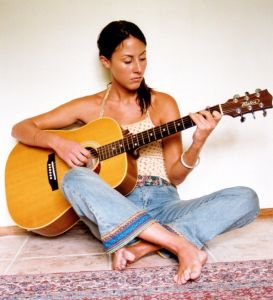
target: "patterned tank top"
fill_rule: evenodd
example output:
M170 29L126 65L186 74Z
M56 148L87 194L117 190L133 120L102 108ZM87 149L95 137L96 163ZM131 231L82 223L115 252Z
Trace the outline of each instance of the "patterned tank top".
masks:
M167 176L165 167L164 160L162 145L162 141L158 140L140 148L139 151L139 157L137 160L138 174L144 176L157 176L169 181ZM122 126L123 129L127 129L133 134L141 132L149 129L155 127L148 113L147 112L145 119L132 124Z

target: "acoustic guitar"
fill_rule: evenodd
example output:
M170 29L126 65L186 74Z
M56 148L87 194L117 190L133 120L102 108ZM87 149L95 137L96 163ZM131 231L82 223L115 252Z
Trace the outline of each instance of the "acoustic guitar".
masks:
M69 168L52 150L28 146L19 142L15 145L8 158L5 173L6 196L8 209L12 218L17 225L27 230L46 236L56 236L66 231L75 225L79 219L71 206L64 197L60 188L62 178ZM136 134L128 134L124 136L122 130L117 122L110 118L104 118L98 119L74 130L52 130L57 134L76 141L80 143L90 151L92 157L86 166L97 172L102 179L112 187L125 195L131 192L135 188L137 177L136 158L134 153L138 148L194 126L196 125L188 115L181 118ZM252 113L255 118L254 111L262 111L266 116L266 109L272 108L272 95L266 90L257 90L252 94L246 93L245 97L236 96L224 103L208 108L209 111L217 111L224 115L228 115L232 117L241 117L241 122L245 120L244 114Z

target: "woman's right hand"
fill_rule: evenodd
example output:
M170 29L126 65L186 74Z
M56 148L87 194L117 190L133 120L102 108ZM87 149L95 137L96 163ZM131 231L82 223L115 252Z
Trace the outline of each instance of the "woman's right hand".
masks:
M53 148L57 154L68 166L72 168L76 167L83 166L88 162L88 160L91 156L90 152L79 143L65 138L60 137L55 143L54 147Z

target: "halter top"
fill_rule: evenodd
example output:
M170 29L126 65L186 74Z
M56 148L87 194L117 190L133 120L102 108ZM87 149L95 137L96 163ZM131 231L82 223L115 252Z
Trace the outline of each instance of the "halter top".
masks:
M157 176L169 181L166 171L163 154L162 141L158 139L158 141L153 142L144 146L139 149L139 157L137 161L138 174L142 176ZM155 127L151 119L148 110L144 119L134 123L126 125L121 125L122 129L126 130L127 129L130 133L135 134ZM104 117L104 107L108 97L110 88L108 88L104 97L100 110L100 118Z

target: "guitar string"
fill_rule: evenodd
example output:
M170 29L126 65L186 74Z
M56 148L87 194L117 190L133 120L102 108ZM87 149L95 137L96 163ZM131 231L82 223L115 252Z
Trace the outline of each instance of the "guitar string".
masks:
M165 128L169 131L170 131L174 133L178 132L177 127L180 127L179 126L175 124L182 121L183 127L183 129L185 129L195 125L191 118L187 115L186 117L173 121L167 123L148 130L143 132L138 133L125 138L114 142L110 144L103 146L98 150L102 150L103 154L105 154L109 153L110 156L113 156L110 154L122 153L124 150L122 141L126 141L124 142L128 145L129 149L131 144L133 149L134 147L135 149L134 145L139 147L140 145L138 141L138 137L139 138L146 144L152 140L149 137L151 133L151 131L153 131L155 136L158 136L162 138L164 137L164 133L162 133L162 128L166 127ZM209 109L217 109L217 106L214 107ZM219 110L219 105L218 108ZM136 141L133 140L135 139Z
M195 124L189 116L185 117L168 123L163 125L158 126L152 129L129 136L122 139L101 147L98 149L103 159L119 154L125 151L122 141L127 145L128 150L137 148L143 145L139 143L139 137L142 141L144 145L145 144L155 141L154 137L157 139L164 138L164 132L161 131L164 127L173 133L173 134L182 130L177 130L177 128L182 127L175 124L182 121L183 129L186 129L195 125ZM153 138L151 140L150 136ZM122 145L122 147L119 146Z
M162 139L164 136L161 129L165 127L167 130L169 135L173 134L182 130L177 130L178 124L175 123L182 121L183 126L183 130L191 127L195 125L195 124L189 116L185 116L180 119L172 121L140 133L134 134L106 145L99 147L96 149L93 148L89 149L91 155L95 157L99 156L103 156L103 154L107 154L111 156L116 153L110 153L113 151L118 151L120 152L115 154L123 153L126 149L125 142L130 149L130 144L132 144L132 148L134 148L134 145L139 146L138 138L140 137L144 144L154 141L154 140L151 141L150 137L155 137L157 140L157 135L161 135ZM212 107L209 107L206 109L211 111L216 110L220 111L223 110L226 115L234 111L234 108L232 108L232 104L234 107L234 103L232 99L231 99L226 102L220 105L216 105ZM253 97L257 97L255 93L251 95L248 95L250 101ZM241 103L243 97L240 97L237 103L235 103L238 107L238 103ZM252 112L254 110L250 110L246 112L240 114L244 114ZM134 142L134 136L137 140L137 143ZM169 131L174 132L170 134ZM258 109L262 110L263 108ZM228 107L228 109L225 108Z
M107 145L103 146L98 149L102 155L102 157L104 153L106 155L105 159L109 155L110 157L116 154L119 154L125 151L127 149L124 149L123 144L126 144L129 149L127 150L130 150L130 148L134 149L143 145L139 143L139 140L142 140L143 144L146 144L155 141L154 137L159 138L163 138L164 134L161 129L165 127L169 129L168 131L170 131L174 133L178 132L177 129L178 126L175 125L178 121L181 122L180 119L178 120L169 122L169 123L149 129L149 130L132 135L129 136L119 140ZM185 126L194 126L194 123L189 119L190 122L185 121L184 123L182 119L181 119L183 124L183 128L185 128ZM124 141L124 143L121 142Z
M126 143L129 148L131 144L133 149L137 148L133 146L141 147L138 141L138 137L146 144L151 142L148 133L152 133L150 132L153 131L156 138L164 137L164 134L162 134L162 130L165 126L169 132L169 130L174 133L181 131L177 129L176 123L182 121L183 125L183 129L189 128L195 125L190 116L186 116L182 118L174 121L172 121L167 123L156 127L152 129L129 136L111 143L107 145L102 146L97 149L100 154L106 154L106 156L110 155L110 157L114 155L122 153L126 150L124 144ZM221 105L221 106L225 113L227 114L234 111L234 108L225 109L230 106L234 103L225 103ZM217 110L220 111L220 105L216 105L216 106L206 108L211 111Z

